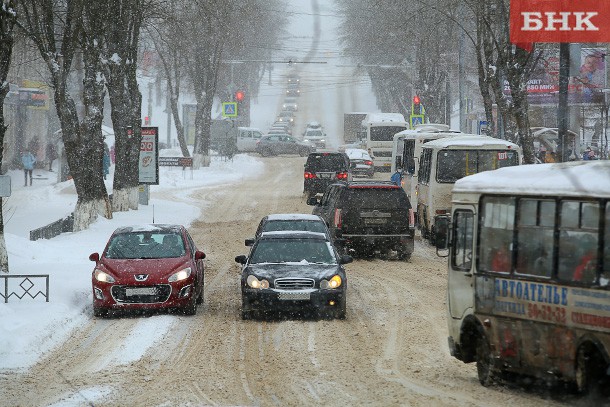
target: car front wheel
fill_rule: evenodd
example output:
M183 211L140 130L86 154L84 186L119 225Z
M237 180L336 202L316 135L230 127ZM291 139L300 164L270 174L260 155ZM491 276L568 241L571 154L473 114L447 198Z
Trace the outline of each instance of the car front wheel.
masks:
M98 307L93 307L93 311L94 317L101 318L108 316L108 311L106 308Z

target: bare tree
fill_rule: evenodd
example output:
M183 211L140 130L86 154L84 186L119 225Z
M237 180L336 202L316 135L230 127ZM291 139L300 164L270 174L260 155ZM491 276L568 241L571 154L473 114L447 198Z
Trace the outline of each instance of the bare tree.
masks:
M9 90L9 83L6 81L10 65L14 42L14 30L17 14L15 8L14 0L2 0L2 6L0 9L0 168L2 163L1 161L4 154L4 140L7 127L5 123L3 105ZM9 272L8 254L4 234L4 217L0 209L0 272ZM0 208L2 208L2 199L0 196Z
M508 19L501 16L508 16L509 10L509 0L466 0L465 3L476 20L476 35L475 46L477 57L481 92L485 101L486 112L489 122L492 122L491 112L490 93L494 95L494 100L498 107L499 112L508 128L508 138L510 138L522 147L525 163L535 163L535 155L528 113L529 109L527 84L540 57L539 53L534 45L528 50L511 44L509 36L509 28ZM504 89L505 80L510 90L510 96L505 94Z
M98 39L101 44L101 61L111 106L111 115L115 137L116 165L114 178L112 207L114 211L126 211L130 209L138 209L139 163L141 136L141 111L142 97L137 80L137 64L140 33L144 18L144 10L148 3L141 0L107 0L99 3L98 7L104 17L98 22L101 26L101 35Z
M171 0L164 17L149 26L146 31L148 36L152 41L157 54L161 62L161 69L167 85L169 107L171 111L177 133L177 139L182 153L184 157L190 157L190 154L184 132L184 127L179 112L179 107L178 103L180 96L181 89L183 85L182 76L184 73L182 51L188 48L188 44L183 41L187 40L179 34L182 21L179 17L180 13L178 9L179 0Z
M110 219L112 214L102 172L103 140L101 129L104 93L103 84L99 84L100 71L95 56L99 51L97 42L83 37L83 25L87 23L83 18L83 2L79 0L18 0L20 14L18 20L19 24L38 49L49 70L51 82L54 92L54 100L62 132L62 138L71 175L74 181L78 197L74 215L74 231L86 229L100 215ZM83 83L84 89L83 100L84 110L80 118L76 103L70 93L69 80L73 67L74 58L82 53L85 68ZM83 52L77 53L79 49Z

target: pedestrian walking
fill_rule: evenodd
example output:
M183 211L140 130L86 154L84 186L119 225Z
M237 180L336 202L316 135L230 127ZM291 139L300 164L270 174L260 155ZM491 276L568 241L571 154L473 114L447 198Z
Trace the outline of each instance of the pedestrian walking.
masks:
M32 186L32 179L33 169L36 162L36 157L28 150L24 150L21 155L21 159L24 171L25 182L24 186L28 186L28 174L29 176L29 185Z
M110 152L107 144L105 142L104 144L103 167L103 179L106 180L109 173L109 169L111 164Z
M46 148L46 158L49 164L49 169L47 170L51 172L53 171L52 166L53 161L57 159L57 150L55 144L51 141L49 141Z

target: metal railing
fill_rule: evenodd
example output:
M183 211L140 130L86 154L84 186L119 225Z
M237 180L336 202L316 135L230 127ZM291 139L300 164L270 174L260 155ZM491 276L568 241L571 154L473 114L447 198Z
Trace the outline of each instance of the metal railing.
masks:
M15 297L20 300L27 296L33 299L37 298L39 295L45 298L47 303L49 300L49 275L18 275L0 274L0 278L3 282L4 286L0 293L0 297L4 298L4 302L7 303L10 297ZM36 283L34 282L39 279L45 279L45 290L38 289ZM21 281L9 287L9 279L21 279ZM18 286L19 291L16 290Z
M33 241L40 239L50 239L59 235L66 232L73 232L74 218L73 213L65 218L56 221L48 225L30 231L30 240Z

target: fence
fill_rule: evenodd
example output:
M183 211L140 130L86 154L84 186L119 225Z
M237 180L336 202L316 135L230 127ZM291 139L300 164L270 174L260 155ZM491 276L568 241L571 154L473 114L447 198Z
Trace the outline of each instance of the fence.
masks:
M4 298L4 302L7 303L10 297L15 297L20 300L27 296L33 299L37 298L40 295L46 299L46 302L49 302L49 275L18 275L0 274L0 278L3 282L4 286L2 291L0 293L0 297ZM44 292L37 288L37 284L34 283L40 279L45 279L45 288ZM22 279L18 283L9 285L9 280L14 280Z
M30 240L33 241L40 239L50 239L63 233L68 232L73 232L74 218L73 213L67 217L56 221L48 225L30 231Z

